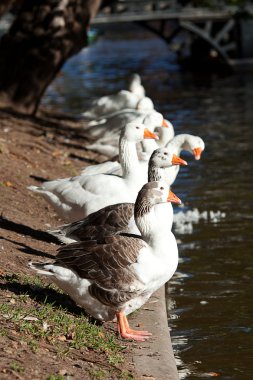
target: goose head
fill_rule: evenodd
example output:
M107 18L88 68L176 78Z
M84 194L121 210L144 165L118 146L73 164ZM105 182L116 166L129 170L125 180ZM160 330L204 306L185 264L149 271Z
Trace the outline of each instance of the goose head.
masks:
M150 158L149 162L149 166L157 167L160 168L164 168L169 167L173 165L187 165L187 162L176 155L170 152L171 151L167 148L159 148L155 150L154 150Z
M123 135L130 142L135 142L135 143L143 141L145 139L154 139L158 140L158 136L149 130L141 121L137 120L136 120L126 124Z
M155 128L163 127L168 128L170 128L169 122L166 120L164 118L162 114L156 111L152 111L148 113L144 116L143 123L144 124L151 130L154 131Z
M187 137L185 141L185 145L184 148L193 154L195 158L195 160L199 160L201 157L201 155L205 148L205 146L204 142L201 137L192 135L187 135Z
M147 183L142 187L148 192L146 193L150 193L150 198L152 205L169 202L179 204L181 204L181 200L171 191L169 187L166 183L165 181L159 180L161 181L156 181Z
M162 122L162 124L156 126L154 130L157 134L159 137L159 143L157 143L161 146L165 146L168 142L172 140L175 134L173 125L172 124L169 120L165 119L163 119Z
M156 205L156 204L169 202L174 203L181 204L181 200L172 192L166 182L162 180L158 180L160 181L154 181L146 183L139 192L137 199L137 204L138 202L138 198L139 196L152 206Z
M162 180L154 181L146 183L141 189L138 194L135 205L134 213L137 220L142 217L146 214L150 212L151 208L157 204L169 202L174 203L181 204L181 200L172 192L166 182Z
M132 85L140 85L141 83L141 78L139 74L135 73L131 74L131 75L129 79L129 82L128 86L130 89Z
M136 109L140 111L148 111L146 112L154 110L154 105L152 101L149 97L145 97L138 101L138 102L136 106Z
M163 180L147 182L139 192L134 207L134 216L136 224L144 240L152 244L156 244L164 234L167 236L168 228L170 229L173 221L173 210L171 204L173 202L179 204L181 203L180 199L172 192L167 184ZM166 211L162 206L162 213L160 214L162 204L167 204ZM166 216L164 213L165 210Z
M129 77L128 84L128 88L127 86L128 91L132 92L136 92L136 89L138 92L138 89L142 88L142 91L144 94L143 96L145 96L145 92L143 87L141 83L141 78L139 74L135 73Z

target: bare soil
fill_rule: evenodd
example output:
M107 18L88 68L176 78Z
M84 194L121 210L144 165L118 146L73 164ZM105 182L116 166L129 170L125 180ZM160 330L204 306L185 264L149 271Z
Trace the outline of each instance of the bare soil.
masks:
M58 246L45 231L63 223L44 199L28 190L27 186L33 184L37 185L44 180L67 177L79 174L81 169L87 165L103 162L106 157L84 150L88 139L83 130L83 122L74 119L65 115L51 113L41 109L36 117L26 117L0 111L0 166L1 170L0 183L0 264L1 286L0 304L19 306L25 293L27 308L33 306L40 308L47 302L56 301L56 306L63 305L73 317L82 313L67 296L47 288L46 281L43 295L43 288L37 288L18 280L23 276L33 276L27 265L30 260L41 261L54 257ZM0 379L51 380L74 379L128 379L135 378L132 362L131 349L132 343L117 341L122 348L124 363L110 364L106 352L92 348L72 349L68 355L59 355L59 344L62 352L68 347L69 336L58 340L57 347L55 342L40 338L36 343L36 349L29 343L21 329L17 328L18 324L9 319L8 315L0 314ZM116 333L116 326L112 324L103 324L105 331ZM45 300L45 293L49 301Z

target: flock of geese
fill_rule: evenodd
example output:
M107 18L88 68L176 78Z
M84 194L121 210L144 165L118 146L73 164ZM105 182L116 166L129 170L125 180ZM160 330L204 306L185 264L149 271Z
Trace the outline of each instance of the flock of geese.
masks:
M176 240L172 232L173 214L172 202L180 204L181 200L169 189L177 176L180 165L187 165L186 161L179 157L182 150L188 150L198 161L205 147L203 141L200 137L187 134L174 135L173 125L154 109L154 105L151 99L146 97L139 75L134 74L127 90L123 90L113 95L105 96L93 102L92 108L83 114L89 133L97 139L89 148L112 157L119 154L119 161L110 161L97 165L87 167L77 176L44 182L41 186L28 186L29 189L39 194L54 207L59 216L69 223L49 232L65 244L60 247L53 263L28 263L39 274L47 276L93 317L103 321L116 319L118 331L122 338L144 341L152 334L147 331L132 330L126 316L142 306L156 290L170 280L176 270L178 262L178 250Z

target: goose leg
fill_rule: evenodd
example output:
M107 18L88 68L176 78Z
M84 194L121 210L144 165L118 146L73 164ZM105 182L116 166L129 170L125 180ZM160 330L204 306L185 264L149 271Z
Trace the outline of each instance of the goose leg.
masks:
M117 322L118 326L118 330L122 338L128 339L132 339L138 341L144 341L149 338L150 335L153 335L147 331L140 331L131 329L128 322L127 318L123 312L116 312Z

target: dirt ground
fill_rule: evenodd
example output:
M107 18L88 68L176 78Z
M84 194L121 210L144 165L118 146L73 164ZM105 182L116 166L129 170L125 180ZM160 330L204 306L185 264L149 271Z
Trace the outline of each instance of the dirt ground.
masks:
M33 283L34 273L26 266L30 260L39 261L53 257L56 253L57 246L45 231L63 223L44 199L28 190L26 186L40 183L44 180L72 176L80 173L80 169L87 165L103 162L106 157L84 150L87 139L82 127L82 123L64 115L54 115L48 111L41 109L36 118L20 116L0 111L0 166L1 170L0 183L0 264L1 286L0 304L2 308L0 315L0 379L50 380L107 379L135 379L131 357L131 344L115 339L123 353L124 362L109 361L106 349L87 347L69 349L71 338L66 334L59 335L58 340L41 337L33 338L33 318L25 318L30 323L22 329L16 313L23 308L40 311L48 302L55 303L55 308L64 306L68 311L70 319L79 318L82 312L72 304L68 297L49 287L45 281L39 286ZM115 324L105 324L102 331L115 334Z

